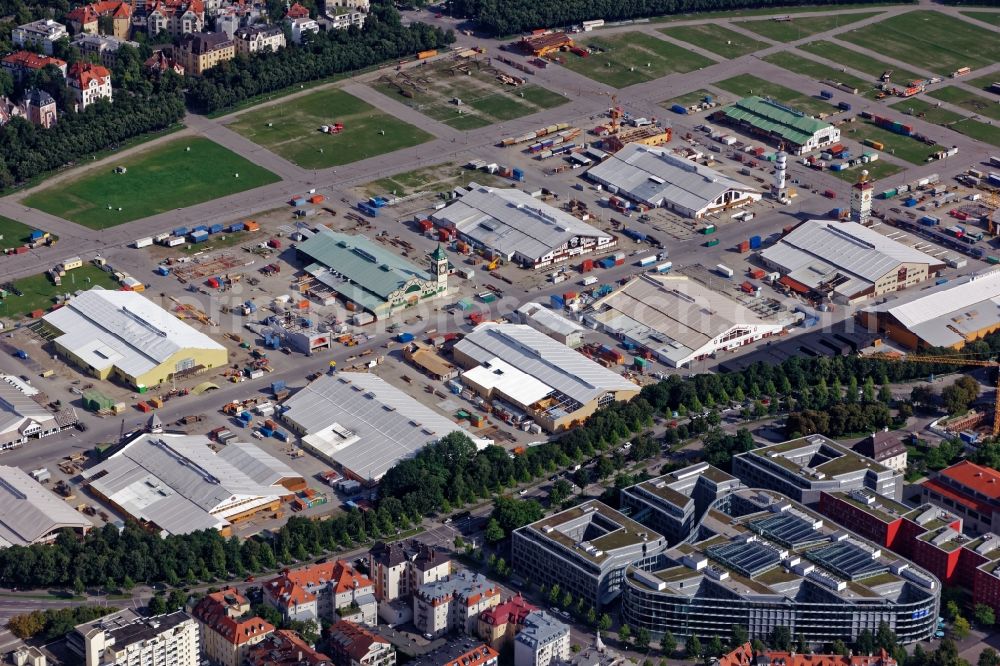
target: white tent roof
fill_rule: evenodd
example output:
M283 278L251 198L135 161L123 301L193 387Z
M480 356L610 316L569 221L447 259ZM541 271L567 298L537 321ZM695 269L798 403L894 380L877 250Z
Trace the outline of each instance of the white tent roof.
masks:
M0 547L8 547L12 545L28 545L63 527L84 529L94 526L84 515L74 510L62 499L49 491L18 467L0 466Z

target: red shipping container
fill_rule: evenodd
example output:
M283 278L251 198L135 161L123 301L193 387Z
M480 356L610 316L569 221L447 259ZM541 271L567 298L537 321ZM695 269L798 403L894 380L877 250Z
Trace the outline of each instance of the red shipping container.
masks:
M592 270L594 263L592 259L586 259L581 263L580 268L580 272L588 272Z
M36 309L29 314L30 318L37 319L42 318L44 315L44 311L41 309Z
M316 194L309 198L309 202L312 204L319 204L325 202L325 196L320 194Z
M272 238L267 241L267 245L272 248L277 249L281 248L281 244L279 240L275 238Z
M577 298L578 294L575 292L567 292L563 294L563 297L565 301L569 301Z
M219 280L213 277L207 280L206 283L209 287L214 288L218 288L220 285Z
M449 241L449 232L445 229L439 229L439 241L444 242Z
M739 244L738 249L740 253L745 253L749 251L749 241L743 241Z
M27 246L20 246L15 249L15 254L20 254L27 253L29 249Z
M765 275L765 271L758 268L749 270L749 276L753 279L762 279Z
M624 259L619 259L615 261L615 265L618 266L620 266L624 264Z
M427 232L433 228L433 223L428 219L424 219L419 222L419 225L422 232Z

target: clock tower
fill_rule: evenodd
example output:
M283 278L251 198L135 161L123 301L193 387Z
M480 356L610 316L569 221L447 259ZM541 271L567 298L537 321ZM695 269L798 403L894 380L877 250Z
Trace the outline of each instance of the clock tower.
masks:
M429 255L430 261L430 272L436 279L439 290L442 291L447 288L448 266L449 262L446 254L439 243L435 250Z

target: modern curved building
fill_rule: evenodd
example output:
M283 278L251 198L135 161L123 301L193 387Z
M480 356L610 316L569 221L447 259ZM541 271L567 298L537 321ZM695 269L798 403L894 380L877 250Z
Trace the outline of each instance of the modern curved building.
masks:
M692 531L689 538L664 552L653 567L629 566L622 582L622 617L634 630L644 628L657 637L670 630L675 636L732 639L732 626L744 626L752 637L765 637L777 626L785 626L811 643L855 639L864 628L874 632L885 621L904 644L928 638L934 634L939 608L940 582L931 574L895 554L849 533L838 525L775 492L756 489L739 489L715 501Z

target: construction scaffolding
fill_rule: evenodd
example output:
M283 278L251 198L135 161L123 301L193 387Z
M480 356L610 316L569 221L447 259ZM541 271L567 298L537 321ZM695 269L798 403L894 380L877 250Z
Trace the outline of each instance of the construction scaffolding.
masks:
M173 273L181 283L199 281L209 277L217 277L238 270L242 270L251 264L228 252L215 255L210 255L182 264L174 264Z

